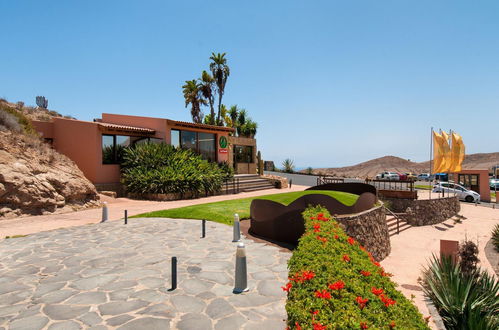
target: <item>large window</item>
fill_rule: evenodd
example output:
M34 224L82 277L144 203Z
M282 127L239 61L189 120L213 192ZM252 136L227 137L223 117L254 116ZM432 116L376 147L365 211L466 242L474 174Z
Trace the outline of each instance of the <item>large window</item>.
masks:
M184 149L190 149L201 155L205 159L209 161L216 161L216 135L211 133L206 133L189 131L179 130L171 130L171 144L176 147L180 147Z
M253 163L253 147L251 146L240 146L236 145L235 147L234 145L234 159L235 163Z
M123 136L121 135L102 135L102 164L119 164L122 162L124 149L136 144L149 143L159 143L163 141L161 139L146 137Z

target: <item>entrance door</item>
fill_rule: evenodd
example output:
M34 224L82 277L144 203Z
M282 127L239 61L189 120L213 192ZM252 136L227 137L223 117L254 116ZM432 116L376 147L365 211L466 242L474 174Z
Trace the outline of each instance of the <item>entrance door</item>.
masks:
M479 188L479 175L477 174L459 174L458 180L461 185L470 190L472 190L479 193L480 192Z

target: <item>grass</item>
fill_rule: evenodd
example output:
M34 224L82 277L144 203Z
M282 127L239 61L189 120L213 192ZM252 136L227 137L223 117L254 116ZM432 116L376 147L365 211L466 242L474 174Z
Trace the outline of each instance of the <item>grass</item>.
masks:
M432 185L430 184L428 185L415 185L414 187L417 189L427 190L431 190L432 189Z
M28 235L13 235L11 236L6 236L5 239L18 238L22 237L26 237Z
M253 199L262 199L271 200L286 205L288 205L301 196L311 194L322 194L330 196L336 199L346 205L351 206L357 201L358 195L348 193L333 191L316 191L310 190L306 191L300 191L269 195L240 199L209 203L153 212L141 214L133 217L158 217L188 219L203 219L226 224L233 224L233 214L238 213L241 219L246 219L250 217L250 204Z

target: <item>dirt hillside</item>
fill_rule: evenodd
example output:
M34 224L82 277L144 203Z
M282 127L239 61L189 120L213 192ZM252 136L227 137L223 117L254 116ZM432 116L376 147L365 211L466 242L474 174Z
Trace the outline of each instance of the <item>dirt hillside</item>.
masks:
M316 174L325 174L343 177L357 177L362 178L369 177L373 177L378 173L383 171L406 172L416 173L416 174L429 172L429 162L413 162L394 156L385 156L351 166L335 168L318 168L313 171ZM481 153L466 155L463 164L464 169L490 169L499 163L499 152L493 153Z

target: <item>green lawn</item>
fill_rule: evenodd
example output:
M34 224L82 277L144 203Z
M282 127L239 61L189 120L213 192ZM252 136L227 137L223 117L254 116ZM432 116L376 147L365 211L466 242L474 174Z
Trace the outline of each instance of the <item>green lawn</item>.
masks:
M348 193L333 191L301 191L277 194L218 202L195 205L184 207L141 214L133 217L159 217L189 219L204 219L226 224L233 224L233 214L238 213L241 219L247 219L250 215L250 204L253 199L266 199L281 203L285 205L289 204L301 196L309 194L324 194L335 198L344 204L350 206L354 204L358 198L358 195Z
M432 189L432 185L430 184L426 185L415 185L414 187L417 189L430 190Z

